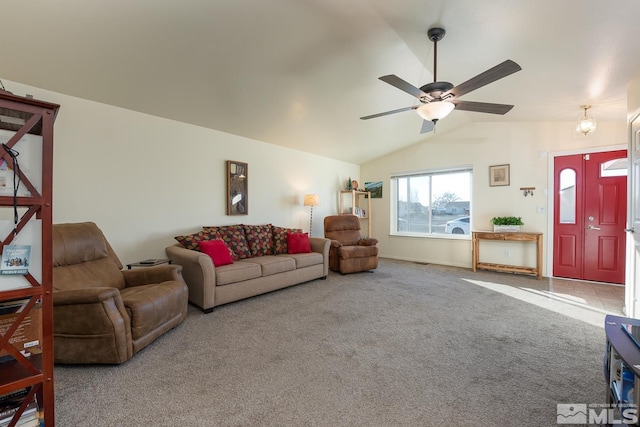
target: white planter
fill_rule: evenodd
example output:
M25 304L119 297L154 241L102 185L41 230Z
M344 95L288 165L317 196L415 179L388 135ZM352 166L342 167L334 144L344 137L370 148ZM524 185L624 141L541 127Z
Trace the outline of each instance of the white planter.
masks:
M520 225L493 225L494 229L494 232L518 232L522 229Z

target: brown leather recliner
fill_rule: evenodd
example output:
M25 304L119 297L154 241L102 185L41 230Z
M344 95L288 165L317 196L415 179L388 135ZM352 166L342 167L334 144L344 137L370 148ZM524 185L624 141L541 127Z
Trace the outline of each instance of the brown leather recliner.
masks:
M378 254L377 239L373 238L362 238L360 231L361 227L359 218L354 215L332 215L324 218L324 230L325 238L331 239L331 243L329 253L329 268L334 271L339 272L343 274L366 271L376 269L378 265Z
M119 364L124 362L164 333L180 324L187 317L188 289L181 275L182 267L177 265L165 265L128 270L122 270L123 266L100 229L92 222L53 225L53 243L54 363L83 364Z

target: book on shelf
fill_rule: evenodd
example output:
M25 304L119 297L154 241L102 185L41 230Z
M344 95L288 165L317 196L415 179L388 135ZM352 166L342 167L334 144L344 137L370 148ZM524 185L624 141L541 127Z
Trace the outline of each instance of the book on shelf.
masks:
M5 427L9 425L19 408L23 403L29 391L29 388L24 388L13 392L0 396L0 427ZM16 427L20 427L37 426L39 422L39 415L37 402L35 394L32 399L27 405L16 424Z
M31 418L25 418L21 417L15 425L15 427L36 427L40 426L40 421L41 421L38 416L34 414ZM0 427L7 427L9 426L9 422L5 423L7 424L0 424Z
M7 410L20 405L24 399L27 395L30 389L28 386L24 388L18 389L11 392L0 395L0 414Z
M15 275L19 274L23 275L28 273L28 269L30 260L30 255L31 245L3 245L2 257L0 263L0 275Z
M29 312L25 315L20 324L9 339L9 343L17 349L26 357L41 353L42 327L41 317L42 315L41 302L38 300ZM0 302L0 335L6 333L21 314L29 302L29 297L20 299L4 301ZM15 359L4 348L0 348L0 363L13 360Z

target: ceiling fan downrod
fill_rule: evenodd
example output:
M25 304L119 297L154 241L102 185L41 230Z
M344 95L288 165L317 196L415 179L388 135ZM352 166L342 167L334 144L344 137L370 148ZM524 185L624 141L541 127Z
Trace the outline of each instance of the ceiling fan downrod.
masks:
M435 27L428 30L427 34L429 39L434 43L434 61L433 74L434 82L438 81L437 80L437 46L438 42L443 38L446 32L443 28Z

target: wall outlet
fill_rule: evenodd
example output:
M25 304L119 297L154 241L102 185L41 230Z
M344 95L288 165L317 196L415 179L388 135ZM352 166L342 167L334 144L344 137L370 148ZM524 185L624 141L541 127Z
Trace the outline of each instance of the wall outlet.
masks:
M510 257L510 250L506 249L508 250L505 250L504 256L506 257Z

